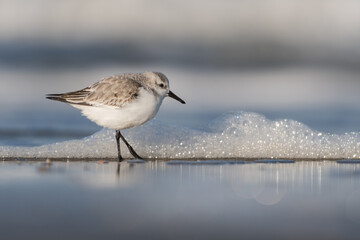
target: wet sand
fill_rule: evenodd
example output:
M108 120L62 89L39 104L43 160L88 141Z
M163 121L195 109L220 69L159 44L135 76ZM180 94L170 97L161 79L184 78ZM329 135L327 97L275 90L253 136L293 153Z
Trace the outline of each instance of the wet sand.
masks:
M329 239L355 239L359 236L360 210L360 161L288 161L284 162L268 161L209 161L185 161L181 160L163 161L159 160L149 161L130 160L118 164L114 161L103 159L63 161L0 161L0 225L1 239L106 239L216 239L263 238L292 239L314 238Z

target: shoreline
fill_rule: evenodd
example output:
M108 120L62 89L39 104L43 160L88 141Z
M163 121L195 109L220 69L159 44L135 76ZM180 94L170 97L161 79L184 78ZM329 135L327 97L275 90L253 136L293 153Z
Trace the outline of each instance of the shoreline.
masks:
M160 161L166 161L164 162L173 161L197 161L201 162L202 161L206 162L213 161L235 161L250 162L248 163L255 162L260 163L265 161L274 162L278 162L295 161L293 162L310 161L316 162L319 161L349 161L360 162L360 158L269 158L263 157L265 158L147 158L141 159L145 162ZM93 162L100 161L117 162L117 158L106 158L108 157L100 158L65 158L67 157L61 158L38 158L34 157L30 158L24 157L2 157L1 160L4 161L17 161L21 162L24 161L37 161L35 162L48 161L65 162L69 161L74 162ZM123 162L136 160L140 159L131 158L124 158Z

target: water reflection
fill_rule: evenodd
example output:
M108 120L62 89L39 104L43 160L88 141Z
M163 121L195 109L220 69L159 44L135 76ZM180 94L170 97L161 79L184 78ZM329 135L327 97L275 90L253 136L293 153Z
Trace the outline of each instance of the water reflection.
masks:
M122 163L93 161L89 162L4 162L0 162L0 206L7 206L0 208L0 231L11 239L30 238L44 239L51 235L61 239L70 234L77 239L96 239L100 236L111 238L142 239L147 238L166 239L203 238L210 239L248 237L263 238L270 235L282 239L326 236L330 239L341 238L353 238L359 234L358 225L360 221L360 164L343 164L327 161L307 161L291 163L260 163L222 164L218 162L199 164L180 162L173 164L163 161L131 161ZM20 225L23 231L14 233L13 228Z

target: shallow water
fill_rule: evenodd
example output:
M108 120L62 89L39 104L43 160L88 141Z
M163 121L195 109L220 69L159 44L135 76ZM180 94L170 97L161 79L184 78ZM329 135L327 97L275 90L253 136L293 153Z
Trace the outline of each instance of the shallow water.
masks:
M358 161L354 163L329 161L304 161L276 163L269 160L256 163L239 161L188 161L151 161L147 162L131 161L121 163L119 168L116 162L93 161L89 162L56 162L0 161L0 231L2 239L124 239L225 239L254 238L261 239L269 236L279 239L356 239L360 233L360 165Z

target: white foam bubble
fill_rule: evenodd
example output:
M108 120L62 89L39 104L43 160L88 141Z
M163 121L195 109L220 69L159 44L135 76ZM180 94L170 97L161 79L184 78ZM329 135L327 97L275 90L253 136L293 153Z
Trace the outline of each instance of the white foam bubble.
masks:
M198 159L231 158L305 158L310 159L350 158L355 159L360 157L360 133L347 133L339 135L316 131L297 121L285 119L273 121L267 119L262 115L256 113L242 112L233 112L224 115L212 122L206 130L196 130L178 126L174 126L157 120L153 120L139 127L123 131L124 135L138 153L145 158ZM74 140L36 147L0 147L0 157L73 158L116 158L116 145L113 130L103 129L93 135L80 140ZM122 144L122 153L125 158L131 157L125 146Z

